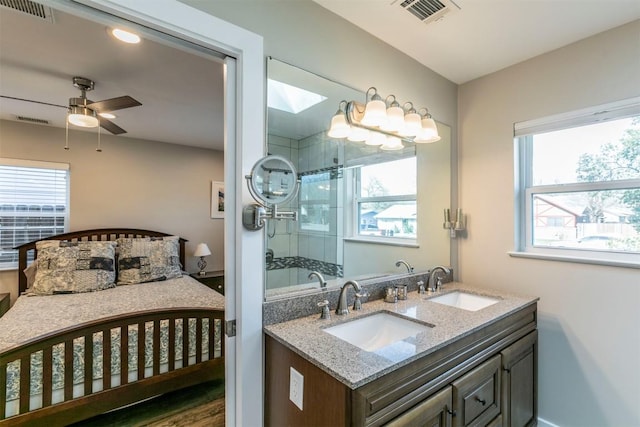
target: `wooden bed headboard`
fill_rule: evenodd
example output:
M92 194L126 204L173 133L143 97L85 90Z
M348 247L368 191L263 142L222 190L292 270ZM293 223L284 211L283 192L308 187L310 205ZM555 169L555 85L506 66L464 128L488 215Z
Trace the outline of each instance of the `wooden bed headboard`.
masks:
M142 237L164 237L173 235L167 233L148 230L125 228L107 228L101 229L83 230L60 234L27 243L14 248L18 250L19 255L18 266L18 274L19 278L18 283L20 296L27 288L27 279L24 270L27 266L28 253L32 251L36 260L37 256L36 243L42 240L86 241L113 241L121 237L127 237L131 238ZM179 240L180 252L179 257L182 268L185 268L185 247L186 239L180 238Z

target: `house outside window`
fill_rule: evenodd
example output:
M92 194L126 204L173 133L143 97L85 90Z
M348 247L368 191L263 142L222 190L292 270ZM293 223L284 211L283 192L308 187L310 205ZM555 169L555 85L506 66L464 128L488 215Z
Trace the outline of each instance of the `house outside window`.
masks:
M59 234L68 230L68 208L69 204L68 165L66 164L0 158L0 270L18 268L18 253L13 248L21 244Z
M356 169L356 186L354 202L357 224L355 235L386 239L395 238L415 240L417 235L416 180L416 155L410 157L362 166Z
M517 188L516 193L518 230L515 250L524 253L563 257L615 264L639 264L640 246L640 99L635 99L515 125Z

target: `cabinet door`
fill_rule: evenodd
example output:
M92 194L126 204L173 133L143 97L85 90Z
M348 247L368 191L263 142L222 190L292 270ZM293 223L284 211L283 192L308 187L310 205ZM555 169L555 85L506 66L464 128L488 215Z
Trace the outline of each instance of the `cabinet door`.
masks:
M500 379L501 356L498 354L472 370L452 383L453 387L453 425L458 426L485 426L501 413L501 392Z
M534 331L502 351L503 376L502 380L503 412L503 425L516 427L534 425L537 419L537 402L536 398L537 384L537 331Z
M440 391L393 420L385 426L400 427L447 427L451 426L451 420L452 394L451 387L447 387Z

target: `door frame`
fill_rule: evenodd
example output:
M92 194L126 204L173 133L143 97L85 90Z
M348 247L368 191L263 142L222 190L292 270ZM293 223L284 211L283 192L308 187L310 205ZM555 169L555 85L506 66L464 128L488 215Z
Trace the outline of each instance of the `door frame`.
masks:
M262 259L262 233L252 233L243 228L239 219L244 205L252 202L244 177L249 174L254 163L264 155L265 125L265 66L262 37L211 15L174 0L157 0L151 1L125 0L41 0L44 4L82 16L86 11L79 10L78 3L206 47L227 56L225 60L225 146L224 157L225 179L225 283L230 284L225 290L225 320L236 320L236 336L225 340L225 418L227 426L244 425L258 426L263 424L263 359L262 304L264 292L264 271L254 265Z

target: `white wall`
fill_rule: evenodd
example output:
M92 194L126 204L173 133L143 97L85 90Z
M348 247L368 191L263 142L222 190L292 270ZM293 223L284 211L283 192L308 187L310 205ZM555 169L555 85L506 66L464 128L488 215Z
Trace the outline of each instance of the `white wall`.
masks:
M64 150L65 130L46 126L4 121L0 121L0 157L69 163L70 167L70 206L69 231L107 227L151 229L179 235L189 240L186 246L186 270L192 272L197 271L197 259L191 256L198 242L206 242L213 253L207 259L207 270L222 270L224 266L224 220L210 218L210 182L224 180L224 154L219 151L106 135L101 136L102 153L96 152L97 135L93 132L69 131L70 151ZM17 289L17 270L0 272L0 292L12 292L15 301Z
M413 101L415 105L428 107L435 120L451 127L449 153L439 152L443 145L431 144L422 151L431 153L446 162L444 166L448 169L450 165L449 160L456 149L457 85L441 76L310 0L259 1L249 0L219 0L212 2L201 0L179 0L263 36L265 44L264 50L265 54L348 86L362 91L364 100L364 92L371 86L375 86L381 94L395 94L399 100ZM345 271L346 274L356 274L373 266L380 260L389 265L389 271L394 271L396 256L404 257L418 268L451 263L449 250L450 242L442 225L442 211L446 206L440 200L450 200L451 182L435 182L429 178L439 172L432 168L419 177L425 208L432 200L437 200L437 209L425 216L424 224L418 225L424 230L430 229L422 235L436 235L440 239L423 239L420 249L391 247L378 245L346 244L344 261L347 266L356 259L366 261L353 265L356 269ZM369 256L353 256L354 251L366 250ZM453 179L455 190L455 175Z
M640 95L640 20L631 23L462 85L459 90L459 203L468 213L468 237L459 243L460 274L463 282L515 292L539 296L539 417L560 426L640 426L640 270L508 257L507 252L514 249L514 172L513 123L569 111Z

